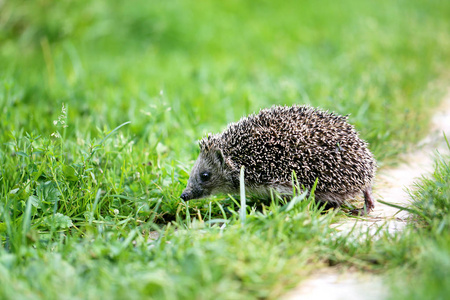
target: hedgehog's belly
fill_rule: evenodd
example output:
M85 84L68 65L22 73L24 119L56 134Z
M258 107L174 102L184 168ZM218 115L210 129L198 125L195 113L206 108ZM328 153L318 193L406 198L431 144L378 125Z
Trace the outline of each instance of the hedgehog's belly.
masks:
M333 205L334 206L339 206L343 204L346 200L349 200L353 198L359 194L363 192L357 191L345 193L340 193L324 192L316 191L315 194L315 199L318 201L325 203L329 203Z
M257 185L253 186L251 185L247 186L247 189L248 193L261 198L266 199L271 199L273 191L282 195L292 195L293 193L293 188L291 184L285 185L279 184L277 185Z
M280 184L276 185L272 184L273 185L267 185L247 186L247 191L248 193L263 199L271 199L273 191L274 191L282 195L289 196L293 196L293 189L292 184ZM344 193L340 193L326 192L315 190L315 200L325 203L329 203L332 205L337 207L341 205L347 200L351 199L358 195L362 191L358 189L357 190L351 191Z

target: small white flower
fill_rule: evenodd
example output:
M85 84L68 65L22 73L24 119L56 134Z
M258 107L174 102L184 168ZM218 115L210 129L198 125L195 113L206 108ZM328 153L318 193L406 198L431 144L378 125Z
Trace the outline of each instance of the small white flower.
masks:
M56 138L61 138L61 134L60 136L59 132L55 132L50 135Z
M66 124L67 114L67 107L66 107L63 102L61 112L62 113L58 118L58 120L54 120L53 123L56 127L58 124L59 123L63 128L67 128L69 126Z

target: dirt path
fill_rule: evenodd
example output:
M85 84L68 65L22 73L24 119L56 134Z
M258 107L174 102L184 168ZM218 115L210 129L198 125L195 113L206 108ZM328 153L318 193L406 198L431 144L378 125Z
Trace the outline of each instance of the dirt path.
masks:
M374 188L374 195L376 199L405 206L409 204L410 198L407 189L413 189L415 181L422 176L428 174L433 171L436 150L442 153L448 153L443 136L443 131L450 139L450 88L447 95L433 117L431 131L429 135L417 146L417 150L400 157L401 164L395 167L381 169L378 173ZM284 300L305 299L347 300L358 299L362 300L383 299L387 298L388 290L379 276L351 272L341 273L331 268L319 271L283 297ZM376 201L375 209L368 217L362 220L349 220L335 225L343 233L352 229L355 224L363 230L369 230L374 233L379 226L385 225L391 231L401 230L406 224L407 213L383 204Z

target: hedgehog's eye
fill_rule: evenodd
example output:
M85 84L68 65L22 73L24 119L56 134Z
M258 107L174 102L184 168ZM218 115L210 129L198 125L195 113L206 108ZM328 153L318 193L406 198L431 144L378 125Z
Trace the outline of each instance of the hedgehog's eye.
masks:
M202 182L205 182L209 180L211 176L210 172L203 172L200 174L200 178Z

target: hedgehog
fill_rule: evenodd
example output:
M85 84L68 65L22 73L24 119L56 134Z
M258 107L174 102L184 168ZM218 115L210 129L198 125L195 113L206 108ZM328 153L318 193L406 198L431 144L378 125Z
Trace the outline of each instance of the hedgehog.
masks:
M360 138L353 125L347 122L348 116L342 116L335 113L304 105L293 106L274 106L262 110L258 113L241 118L237 123L231 123L221 134L210 134L199 141L200 153L193 167L185 189L180 196L182 200L200 199L217 193L238 194L240 185L239 175L241 167L245 168L245 187L247 192L263 199L270 199L275 191L284 196L293 196L293 175L294 171L300 187L310 190L317 180L314 199L328 206L339 207L348 200L362 194L364 198L364 208L351 210L352 214L363 215L368 213L375 207L371 191L376 169L376 162L365 141Z

